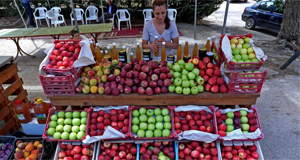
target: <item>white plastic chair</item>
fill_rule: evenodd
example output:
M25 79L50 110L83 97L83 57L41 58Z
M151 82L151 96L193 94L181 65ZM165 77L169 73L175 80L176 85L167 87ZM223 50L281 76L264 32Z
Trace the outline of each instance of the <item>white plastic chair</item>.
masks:
M120 22L122 21L126 21L127 25L128 28L128 25L130 29L132 29L131 26L130 14L127 9L118 9L116 13L117 14L118 22L118 29L120 32ZM126 17L126 13L128 14L128 18Z
M48 26L49 28L49 23L46 15L47 9L46 7L37 7L34 12L33 14L36 22L36 26L38 29L38 25L37 21L38 19L41 26L42 26L41 21L41 19L45 19ZM38 12L38 16L37 14Z
M52 10L57 13L60 13L61 11L61 7L53 7L49 10Z
M80 8L75 8L74 10L75 12L77 21L81 21L84 26L84 17L83 19L84 10ZM73 13L72 11L70 15L71 20L71 24L73 27L73 21L76 19L73 17Z
M175 9L169 9L167 10L168 12L168 16L170 20L174 20L176 24L176 20L177 10Z
M152 16L153 10L151 9L144 9L143 11L144 19L144 23L148 22L147 21L152 19L153 17Z
M115 17L114 19L115 14L113 14L113 17L109 19L105 19L111 22L112 24L113 22L113 30L114 28L114 21Z
M86 22L87 25L88 23L88 21L93 20L99 21L98 20L98 8L97 8L94 6L91 6L87 7L87 8L85 12ZM89 12L89 17L87 17L87 13Z
M54 27L61 26L59 25L64 23L66 27L65 19L64 21L64 16L60 14L59 14L56 12L52 10L50 10L46 12L46 15L49 20L50 18L51 24L52 25L54 25Z

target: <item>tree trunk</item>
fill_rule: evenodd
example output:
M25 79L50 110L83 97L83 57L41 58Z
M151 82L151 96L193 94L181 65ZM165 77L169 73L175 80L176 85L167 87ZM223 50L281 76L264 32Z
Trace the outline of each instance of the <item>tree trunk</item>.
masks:
M286 0L285 3L283 21L282 19L281 29L278 36L279 39L285 39L290 42L291 41L295 40L299 46L300 42L300 1L298 0Z

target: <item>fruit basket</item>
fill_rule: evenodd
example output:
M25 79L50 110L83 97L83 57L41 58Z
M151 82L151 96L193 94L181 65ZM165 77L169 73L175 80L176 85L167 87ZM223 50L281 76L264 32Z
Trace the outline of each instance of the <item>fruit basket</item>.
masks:
M252 140L258 140L263 139L264 135L262 131L256 107L252 107L251 109L244 108L232 109L218 109L218 110L214 112L215 123L215 127L219 136L218 140L222 141L226 141L231 140L231 141ZM230 132L228 133L226 135L226 132ZM231 135L231 132L235 132L233 133ZM237 130L240 129L242 130Z
M41 84L43 87L45 95L67 95L65 94L71 95L69 94L73 95L76 94L76 81L80 76L80 75L82 68L76 68L77 72L73 75L72 74L64 75L58 75L54 76L50 75L44 75L40 74L39 76Z
M0 136L0 159L7 160L5 159L9 159L9 158L14 151L15 147L14 143L15 143L16 138L12 136Z
M76 142L75 143L67 142L59 142L57 145L55 152L55 154L53 160L55 160L67 158L91 160L96 160L97 148L98 142L97 142L90 144L84 144Z
M140 140L168 140L173 139L174 135L174 113L173 113L175 106L159 107L142 107L130 106L130 113L131 111L133 117L132 118L130 124L132 122L130 135L131 139ZM141 123L139 122L142 121Z
M244 83L242 84L238 83L231 83L227 84L228 89L228 93L260 93L263 85L263 83Z
M82 138L83 140L87 134L88 131L87 124L89 124L90 115L92 111L92 107L84 110L74 111L76 110L59 110L51 109L50 107L48 114L46 125L43 136L42 136L45 140L50 141L54 141L75 142L81 142Z
M177 144L173 141L156 141L154 142L145 142L137 145L137 160L141 160L158 159L168 159L173 160L178 159L178 155L176 151L177 149L178 151Z
M99 141L97 145L98 145L96 157L100 160L117 159L137 160L138 160L137 155L137 145L131 141L125 141L127 140L120 142L111 142L113 143L107 142Z
M90 122L91 123L87 124L88 132L87 132L91 137L96 136L102 136L109 125L123 134L124 134L125 138L119 137L121 138L112 138L104 139L109 140L123 140L130 139L131 125L131 120L132 116L130 110L128 106L118 106L114 107L107 107L103 108L97 107L93 108L93 114L92 112L90 118Z
M222 142L217 142L217 146L219 153L219 160L226 159L249 159L264 160L263 154L259 143L258 141L224 141Z

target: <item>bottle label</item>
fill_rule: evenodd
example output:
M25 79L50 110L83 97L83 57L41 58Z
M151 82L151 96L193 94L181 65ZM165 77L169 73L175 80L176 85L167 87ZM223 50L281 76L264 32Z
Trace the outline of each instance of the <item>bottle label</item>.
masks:
M150 55L145 55L144 53L143 58L144 61L149 61L150 59Z
M172 63L173 65L174 61L174 57L167 57L167 62Z
M24 114L17 114L18 119L21 120L25 120L25 118Z
M121 55L119 55L119 61L127 63L126 62L125 56Z
M38 121L39 120L46 120L46 114L35 114Z

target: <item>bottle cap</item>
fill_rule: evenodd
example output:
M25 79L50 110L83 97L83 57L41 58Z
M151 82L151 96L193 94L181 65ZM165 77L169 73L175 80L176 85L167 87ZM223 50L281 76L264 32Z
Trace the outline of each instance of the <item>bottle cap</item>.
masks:
M96 43L96 46L99 46L99 43Z
M117 45L115 44L117 43L112 43L113 46Z
M130 54L132 57L133 53L133 52L131 52Z
M40 104L44 101L40 98L36 99L36 104Z
M126 49L126 46L122 46L123 49Z
M94 42L90 40L89 42L91 43L95 43Z
M22 100L17 100L16 103L18 105L23 103Z
M137 45L140 45L139 41L138 43L137 41Z
M179 41L179 45L182 45L184 43L180 42Z
M196 44L198 44L198 41L193 42Z
M186 39L185 42L188 42L190 40Z
M155 36L155 38L158 38L158 36Z
M106 55L108 52L106 49L105 51Z
M165 45L165 41L164 42L163 40L162 45Z
M207 40L211 40L210 36L209 38L208 36Z
M103 50L100 50L101 53L103 53Z
M107 49L110 49L110 46L107 46Z

